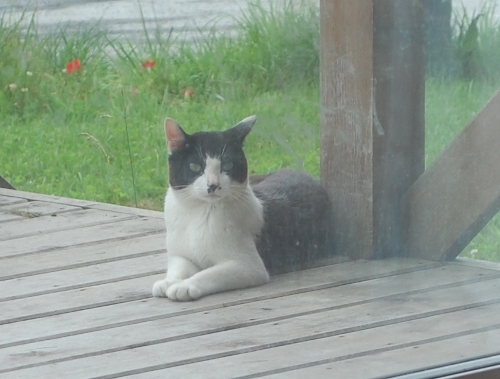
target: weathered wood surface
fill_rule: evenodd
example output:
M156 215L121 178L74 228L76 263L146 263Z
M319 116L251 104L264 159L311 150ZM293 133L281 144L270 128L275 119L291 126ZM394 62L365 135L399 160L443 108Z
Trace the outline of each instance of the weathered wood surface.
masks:
M333 230L336 251L357 258L368 258L405 254L402 242L400 198L424 169L424 63L423 40L424 10L422 1L367 0L321 0L321 7L321 175L323 184L330 194L334 211Z
M334 211L333 228L335 232L336 249L344 254L360 258L369 258L373 256L373 220L372 207L373 203L372 168L373 164L372 123L373 39L372 21L373 17L371 2L357 0L349 2L337 2L330 0L324 0L320 3L321 43L321 172L322 183L329 193ZM340 42L340 36L345 36L344 40Z
M61 213L74 211L82 209L73 206L69 206L62 204L57 204L34 201L29 202L8 205L0 205L2 212L0 215L0 223L17 219L29 218L33 218L45 215L53 215L55 216Z
M403 200L403 207L405 211L407 245L411 256L435 260L455 258L468 244L473 238L500 209L500 130L499 126L500 114L500 91L489 102L441 155L410 188Z
M424 10L424 1L418 0L403 1L393 0L377 0L373 2L374 38L373 74L374 75L372 113L374 136L373 134L374 216L374 249L376 257L397 256L406 255L401 224L402 214L399 200L419 176L424 172L425 162L425 72L424 31L425 27Z
M210 296L191 303L177 303L150 297L152 282L161 277L165 263L163 222L161 213L128 208L0 189L0 216L15 209L27 209L36 212L38 217L0 218L11 233L0 242L0 377L5 378L60 377L83 378L115 378L133 375L138 378L221 378L225 377L316 378L344 377L368 379L500 352L500 320L500 270L497 266L475 267L463 264L400 259L347 262L274 277L268 285ZM50 220L64 215L69 217L65 226ZM100 225L89 224L91 214ZM52 241L50 246L38 245L42 241Z

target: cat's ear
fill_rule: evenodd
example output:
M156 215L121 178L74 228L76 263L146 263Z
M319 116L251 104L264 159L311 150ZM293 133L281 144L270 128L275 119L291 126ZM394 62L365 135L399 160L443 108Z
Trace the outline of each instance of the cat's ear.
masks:
M165 123L165 131L167 140L167 144L168 152L171 154L176 151L180 150L184 148L186 144L186 134L177 122L169 118L166 118Z
M232 133L242 142L243 142L245 138L248 134L252 128L256 121L256 117L257 116L253 115L242 120L229 130Z

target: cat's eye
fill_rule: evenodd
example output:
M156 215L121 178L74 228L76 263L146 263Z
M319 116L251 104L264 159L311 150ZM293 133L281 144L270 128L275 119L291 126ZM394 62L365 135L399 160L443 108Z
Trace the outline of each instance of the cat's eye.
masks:
M196 173L200 172L201 170L201 165L200 165L196 163L190 163L189 166L190 170Z
M230 171L233 167L233 163L231 162L227 162L222 165L222 170L225 171Z

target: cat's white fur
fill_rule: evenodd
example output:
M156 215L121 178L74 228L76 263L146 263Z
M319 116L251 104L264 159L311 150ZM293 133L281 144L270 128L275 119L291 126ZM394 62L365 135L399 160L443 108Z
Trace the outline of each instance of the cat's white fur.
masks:
M167 233L167 274L165 279L156 282L153 287L153 296L166 297L172 300L183 301L193 300L214 293L264 284L269 280L269 275L256 249L255 240L256 236L261 230L264 222L262 205L252 191L247 181L241 184L232 182L228 176L220 170L221 161L216 157L207 157L205 172L191 185L179 190L168 188L165 200L165 218ZM208 188L213 184L218 186L214 193L209 193Z
M209 157L206 158L206 167L202 176L197 179L193 184L193 195L198 199L211 202L215 202L220 200L224 197L228 195L231 189L230 185L232 180L224 173L221 173L221 163L220 159ZM207 195L207 190L212 184L218 187L212 195Z

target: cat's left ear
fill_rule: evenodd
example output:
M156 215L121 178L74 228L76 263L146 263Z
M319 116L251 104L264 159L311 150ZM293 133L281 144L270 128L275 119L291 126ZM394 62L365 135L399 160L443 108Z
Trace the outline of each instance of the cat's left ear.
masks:
M177 122L169 118L165 119L165 131L167 139L167 146L169 154L171 154L176 151L180 150L184 148L186 144L186 134Z
M236 138L238 138L242 144L245 138L251 130L257 119L255 115L252 115L242 120L238 123L232 128L227 131L235 134Z

